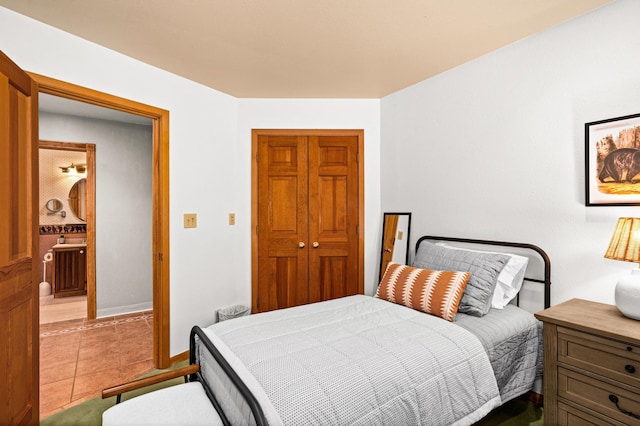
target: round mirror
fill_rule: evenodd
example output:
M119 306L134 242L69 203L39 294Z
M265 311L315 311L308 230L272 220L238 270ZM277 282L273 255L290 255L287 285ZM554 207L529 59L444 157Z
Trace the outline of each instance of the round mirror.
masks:
M48 210L52 213L56 213L60 211L61 210L63 206L62 202L58 199L51 199L47 201L46 206L47 210Z
M76 217L82 221L86 221L86 195L85 197L86 191L85 189L86 185L86 179L82 178L75 183L70 190L69 195L69 205L71 210Z

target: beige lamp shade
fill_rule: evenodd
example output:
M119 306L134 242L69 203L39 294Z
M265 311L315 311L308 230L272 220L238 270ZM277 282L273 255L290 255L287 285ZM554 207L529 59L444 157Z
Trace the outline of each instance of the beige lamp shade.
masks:
M610 259L634 262L640 262L640 218L619 218L617 224L607 251L604 257Z

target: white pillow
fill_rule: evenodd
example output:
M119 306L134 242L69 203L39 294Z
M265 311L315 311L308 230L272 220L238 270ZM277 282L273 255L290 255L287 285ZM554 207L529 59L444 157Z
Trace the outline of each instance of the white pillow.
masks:
M529 259L526 257L509 253L501 253L488 251L474 250L459 247L450 245L445 242L439 242L435 245L463 250L488 253L496 253L506 255L510 258L498 277L497 284L494 291L491 305L493 308L502 309L512 300L516 297L522 286L524 276Z

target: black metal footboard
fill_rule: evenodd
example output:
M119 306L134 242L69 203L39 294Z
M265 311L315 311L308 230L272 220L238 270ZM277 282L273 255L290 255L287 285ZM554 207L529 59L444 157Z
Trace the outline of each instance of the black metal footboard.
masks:
M199 326L193 326L190 335L190 364L200 363L200 371L192 375L191 380L197 380L201 382L209 398L216 409L225 425L231 425L239 423L238 416L248 409L255 424L259 426L268 425L262 409L254 395ZM224 393L242 396L240 401L231 402L224 397ZM198 346L203 346L209 355L204 363L201 358ZM211 360L215 361L213 366Z

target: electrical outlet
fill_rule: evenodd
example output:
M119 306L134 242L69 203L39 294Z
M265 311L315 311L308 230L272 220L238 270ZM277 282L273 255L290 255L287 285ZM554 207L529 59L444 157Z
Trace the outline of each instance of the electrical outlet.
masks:
M235 225L235 213L229 213L229 225Z
M184 214L184 228L196 228L197 226L197 214L195 213L186 213L188 214Z

